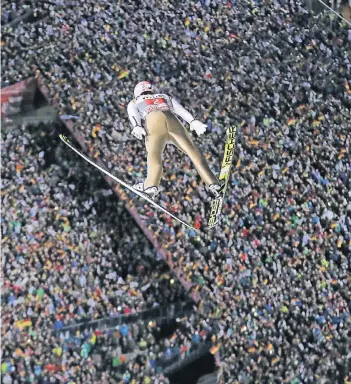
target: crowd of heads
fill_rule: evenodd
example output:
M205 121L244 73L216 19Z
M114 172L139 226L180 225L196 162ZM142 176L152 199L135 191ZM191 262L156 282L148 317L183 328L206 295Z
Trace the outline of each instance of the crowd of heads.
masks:
M42 6L43 18L35 23L4 29L2 59L9 68L3 75L4 82L13 83L34 75L44 83L60 115L72 116L75 132L84 136L92 155L100 157L110 171L131 183L146 177L146 156L144 143L132 138L125 110L137 81L150 80L160 91L175 97L200 120L208 125L207 133L196 140L214 171L219 171L225 138L225 128L235 123L239 128L232 174L220 224L212 233L204 232L208 199L203 183L186 157L170 146L165 149L161 202L185 220L193 222L200 231L187 230L135 199L134 204L151 229L201 298L197 314L186 321L190 334L202 327L215 329L215 342L221 344L221 369L224 383L333 383L347 381L350 364L350 264L351 246L350 137L348 133L351 119L350 42L346 25L324 14L312 16L302 2L292 1L186 1L181 4L167 0L131 4L88 1L63 5L51 3ZM136 248L137 260L127 245L140 237L138 230L124 234L125 222L118 224L113 236L128 236L125 250L111 251L111 234L103 222L120 221L117 207L101 207L101 229L94 211L94 194L82 185L78 194L66 174L87 172L86 183L96 184L85 164L68 166L65 153L59 165L45 168L45 156L32 150L29 156L26 149L33 140L23 129L16 139L5 137L5 154L9 174L16 176L5 196L7 248L5 275L10 282L9 294L18 297L5 310L5 328L12 338L12 325L26 314L37 318L42 329L54 326L57 315L68 322L87 316L98 318L124 304L125 294L110 304L108 290L114 286L117 277L107 278L108 274L135 267L145 259L145 249ZM137 293L126 304L139 311L147 300ZM47 252L38 235L49 242L56 237L52 251ZM146 283L146 272L139 276L139 286ZM161 294L155 301L169 300ZM26 294L18 299L22 286ZM26 168L19 160L28 159ZM10 342L8 354L14 352ZM105 258L106 268L99 262ZM81 305L80 300L93 303Z
M2 338L3 342L2 371L4 382L56 382L57 377L49 380L53 372L70 383L93 379L97 369L92 355L108 356L101 368L112 364L112 360L144 348L140 343L145 339L151 347L155 342L153 335L157 329L157 323L125 325L111 331L97 334L89 329L85 332L77 332L73 325L105 318L116 318L121 315L130 316L163 306L185 301L186 295L183 288L173 277L165 263L157 260L155 252L131 218L98 173L89 172L85 165L58 143L53 125L42 125L4 126L2 141L2 161L7 164L2 174L2 201L3 207L2 224L2 266L5 278L2 287L2 299L5 304L2 311ZM115 336L107 351L98 348L111 333ZM158 343L160 349L158 359L162 359L162 344ZM134 375L139 369L133 367Z

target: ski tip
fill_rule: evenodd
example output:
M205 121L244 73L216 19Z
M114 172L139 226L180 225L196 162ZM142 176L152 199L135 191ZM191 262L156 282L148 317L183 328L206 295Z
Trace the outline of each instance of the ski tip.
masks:
M69 142L69 139L67 138L68 137L62 134L59 134L59 138L63 141L65 142Z

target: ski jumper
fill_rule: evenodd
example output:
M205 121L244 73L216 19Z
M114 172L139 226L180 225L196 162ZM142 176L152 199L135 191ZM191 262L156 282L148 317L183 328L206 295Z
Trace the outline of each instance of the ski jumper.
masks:
M155 186L159 186L163 170L162 161L162 154L167 143L171 142L187 155L194 164L196 169L201 177L208 186L212 184L217 184L218 180L210 169L204 156L195 145L189 133L175 115L178 115L190 124L195 119L185 108L180 105L178 101L163 94L153 94L149 95L143 95L131 101L128 105L128 115L133 128L138 126L142 127L142 120L145 120L145 125L146 137L145 141L147 153L147 178L144 184L144 188Z

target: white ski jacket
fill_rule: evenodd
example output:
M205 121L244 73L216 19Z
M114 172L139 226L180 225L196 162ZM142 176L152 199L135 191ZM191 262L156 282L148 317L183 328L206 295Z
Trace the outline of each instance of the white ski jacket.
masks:
M133 128L138 126L142 127L142 122L150 112L155 111L170 111L174 113L184 119L189 124L195 120L193 116L175 99L168 96L164 94L153 94L151 95L145 95L132 100L128 105L127 110L129 118Z

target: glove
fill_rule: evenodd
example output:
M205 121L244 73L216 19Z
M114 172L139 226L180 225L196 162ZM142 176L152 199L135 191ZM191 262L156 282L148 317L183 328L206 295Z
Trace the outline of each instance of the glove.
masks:
M145 129L139 126L137 126L133 129L132 134L132 135L136 137L137 139L141 140L143 135L144 135L145 137L146 133Z
M195 120L190 123L190 129L191 131L195 131L197 134L199 136L205 132L207 128L207 126L199 121L197 120Z

